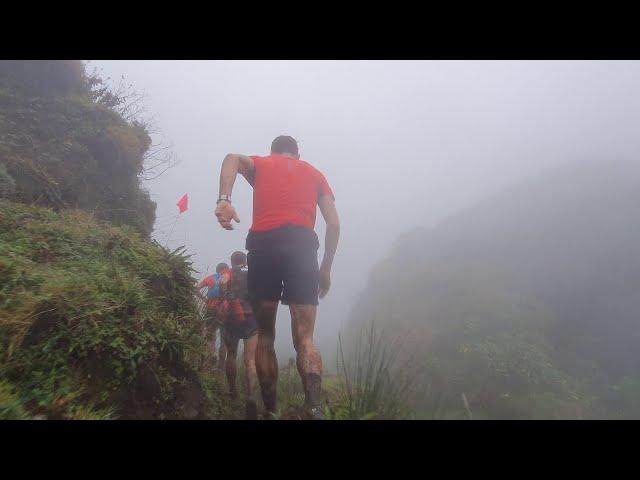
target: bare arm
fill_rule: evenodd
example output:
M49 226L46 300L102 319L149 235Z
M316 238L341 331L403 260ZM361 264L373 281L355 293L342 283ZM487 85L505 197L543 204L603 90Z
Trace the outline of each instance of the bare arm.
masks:
M236 178L238 173L244 176L248 183L253 186L255 168L253 160L248 156L236 154L227 154L223 161L221 169L219 188L219 195L231 195ZM217 206L215 212L217 218L222 227L229 230L233 229L231 222L232 219L239 223L240 220L231 203L222 200Z
M319 292L321 299L327 294L331 283L330 276L333 260L337 249L340 232L340 226L339 219L334 200L330 195L324 195L319 198L318 204L326 224L324 253L320 268L320 279Z
M224 195L231 195L237 174L239 173L244 176L251 185L253 184L253 180L255 169L253 160L248 156L236 154L228 154L224 158L221 169L219 194Z

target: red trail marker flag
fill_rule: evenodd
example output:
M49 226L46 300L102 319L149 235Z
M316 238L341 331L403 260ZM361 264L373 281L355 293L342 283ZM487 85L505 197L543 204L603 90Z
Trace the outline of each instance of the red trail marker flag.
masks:
M184 212L188 209L188 194L185 193L178 201L176 204L178 206L180 214Z

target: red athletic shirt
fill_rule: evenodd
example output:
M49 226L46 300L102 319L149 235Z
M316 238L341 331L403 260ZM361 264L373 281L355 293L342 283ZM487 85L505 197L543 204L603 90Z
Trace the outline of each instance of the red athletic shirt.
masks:
M324 195L335 197L326 179L322 173L305 161L282 155L275 154L267 156L251 156L254 162L255 172L253 190L253 222L250 231L264 231L274 229L286 224L298 225L313 229L315 225L316 211L319 196Z
M215 282L214 275L209 275L203 279L197 284L197 288L200 289L204 287L212 288L215 286Z

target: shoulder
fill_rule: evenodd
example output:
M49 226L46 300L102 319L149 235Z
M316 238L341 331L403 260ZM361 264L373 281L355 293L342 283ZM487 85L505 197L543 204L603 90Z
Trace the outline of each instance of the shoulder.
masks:
M303 168L308 172L315 177L320 178L324 178L324 174L317 168L310 163L304 160L300 159L300 163Z
M335 200L335 197L331 188L324 174L318 169L312 165L305 161L301 160L310 173L310 176L317 190L320 195L328 195Z
M321 190L330 189L328 181L323 173L317 168L312 165L307 163L310 172L316 182Z
M262 162L264 158L263 156L257 155L248 155L248 156L251 160L253 163L253 169L256 170L258 169Z
M254 166L267 162L270 160L271 156L253 155L249 155L249 158L254 162Z

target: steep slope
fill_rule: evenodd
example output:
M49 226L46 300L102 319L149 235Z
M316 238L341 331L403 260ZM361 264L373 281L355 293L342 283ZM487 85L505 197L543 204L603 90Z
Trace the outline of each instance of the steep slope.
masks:
M22 409L51 418L117 417L122 418L178 418L207 416L213 407L203 388L200 376L204 372L206 348L197 316L194 311L192 271L187 257L179 252L172 253L143 239L130 228L120 228L96 221L87 213L71 210L60 215L48 209L0 201L0 378L17 396Z
M636 209L640 202L640 164L632 162L584 162L559 168L522 183L442 222L437 228L416 230L398 240L389 258L375 266L367 290L354 310L353 325L374 319L395 334L412 331L407 340L421 367L419 395L430 397L416 401L431 413L435 396L450 395L449 404L461 405L460 396L464 391L474 408L492 418L532 418L599 416L611 417L640 416L640 410L635 406L640 358L637 347L640 330L640 223Z
M144 156L152 142L144 126L136 121L127 121L118 113L116 107L127 100L116 96L100 86L100 79L87 75L80 61L0 61L0 195L11 200L51 207L56 209L77 208L92 211L98 218L133 226L145 236L150 235L155 219L155 203L151 201L147 192L140 188L139 176L144 167Z
M148 239L155 217L155 205L139 184L150 137L142 124L126 119L117 108L125 99L109 91L77 61L0 61L0 418L33 418L39 416L54 419L118 418L215 418L226 415L227 403L221 401L220 383L212 376L200 318L195 307L195 289L189 257L181 251L170 252Z

